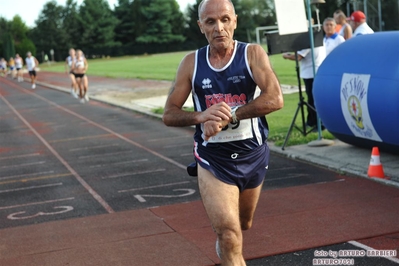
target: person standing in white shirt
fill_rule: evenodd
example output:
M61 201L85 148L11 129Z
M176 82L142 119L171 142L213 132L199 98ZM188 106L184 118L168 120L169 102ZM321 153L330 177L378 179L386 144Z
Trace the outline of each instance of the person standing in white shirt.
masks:
M366 21L366 17L364 13L361 11L356 11L352 13L350 17L347 18L354 32L353 33L353 37L360 36L358 35L371 34L375 32L369 27L369 26Z
M33 56L32 56L31 52L28 52L25 61L26 66L29 73L30 79L31 79L32 89L35 89L36 87L35 80L36 82L36 68L39 64L38 60Z
M323 40L323 43L326 50L326 56L328 56L332 50L336 48L341 43L345 42L345 39L335 31L336 25L336 21L332 18L329 17L324 20L323 25L323 29L325 33L325 36Z
M314 79L313 64L311 49L304 49L297 52L297 59L300 63L300 78L302 78L305 84L306 92L308 100L308 105L307 112L308 112L306 125L309 127L315 127L317 124L317 114L315 108L313 94L313 83ZM319 67L322 63L326 56L326 50L324 46L314 47L314 58L315 68L316 74ZM295 55L296 54L284 53L283 55L283 59L296 60Z

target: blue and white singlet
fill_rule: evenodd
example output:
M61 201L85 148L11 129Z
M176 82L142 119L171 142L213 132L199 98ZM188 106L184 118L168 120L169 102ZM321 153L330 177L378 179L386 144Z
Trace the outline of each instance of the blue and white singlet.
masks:
M213 105L220 102L225 102L231 107L239 107L252 101L256 96L257 86L253 79L253 76L248 63L247 51L249 44L241 42L235 41L235 48L231 59L223 68L219 69L212 67L209 61L209 45L196 51L192 88L192 94L195 111L203 111ZM243 153L254 149L260 146L266 142L268 134L268 125L265 117L240 120L237 124L229 124L227 129L220 132L215 136L211 138L208 142L204 141L203 132L203 124L197 125L194 137L197 147L202 146L208 150L216 149L220 152L224 151L229 154L232 152Z

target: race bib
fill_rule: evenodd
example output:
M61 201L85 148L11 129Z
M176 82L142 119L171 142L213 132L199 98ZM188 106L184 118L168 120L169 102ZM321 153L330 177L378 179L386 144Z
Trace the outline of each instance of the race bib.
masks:
M219 143L235 141L243 140L248 139L253 137L251 119L246 119L244 120L238 121L238 123L234 124L231 123L227 125L224 129L215 136L211 137L208 141L210 143Z

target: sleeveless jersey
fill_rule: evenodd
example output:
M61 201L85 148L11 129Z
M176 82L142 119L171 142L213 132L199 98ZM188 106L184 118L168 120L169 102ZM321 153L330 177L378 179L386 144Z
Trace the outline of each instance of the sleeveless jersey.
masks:
M32 71L34 70L36 66L34 58L34 56L30 56L32 57L27 57L25 61L26 61L26 66L28 70L28 71Z
M76 59L71 57L72 56L68 56L67 59L68 64L69 68L71 68L73 63Z
M75 68L84 68L85 65L83 57L79 57L81 58L76 59Z
M22 60L19 56L18 58L15 58L15 64L16 68L22 68Z
M192 94L195 111L203 111L215 104L221 102L225 102L231 107L239 107L252 101L256 96L257 86L253 79L252 73L249 66L247 55L247 49L249 44L241 42L235 41L235 48L231 59L223 68L219 69L212 67L209 61L209 45L196 51L195 58L195 65L192 84ZM265 143L268 135L268 125L265 117L240 120L236 125L231 123L214 137L207 141L204 140L203 129L203 124L196 125L196 131L194 135L194 139L198 148L205 146L210 149L215 148L220 152L223 150L230 154L231 151L240 152L247 152Z

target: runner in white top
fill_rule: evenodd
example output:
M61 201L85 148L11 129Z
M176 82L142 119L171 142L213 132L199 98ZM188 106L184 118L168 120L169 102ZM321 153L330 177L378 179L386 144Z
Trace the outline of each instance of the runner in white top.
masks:
M86 75L85 74L87 70L88 66L87 60L86 59L82 51L77 49L76 54L76 59L72 64L72 70L74 74L76 81L76 82L79 87L79 95L81 99L81 103L84 103L85 101L89 101L88 90L88 80Z
M36 66L40 65L39 64L38 60L33 56L32 56L31 52L28 52L25 61L25 63L31 79L32 89L35 89L36 87L35 80L36 82Z
M18 82L22 82L23 80L22 73L23 61L21 57L20 58L19 54L16 54L15 57L14 62L15 60L15 65L17 73L17 78Z
M0 61L0 73L2 76L6 76L7 74L7 61L3 58L1 58Z
M72 66L76 58L75 50L72 48L71 47L69 51L69 55L66 59L65 64L66 74L67 72L71 80L71 95L76 98L78 98L77 92L77 88L76 80L74 74L72 70Z

